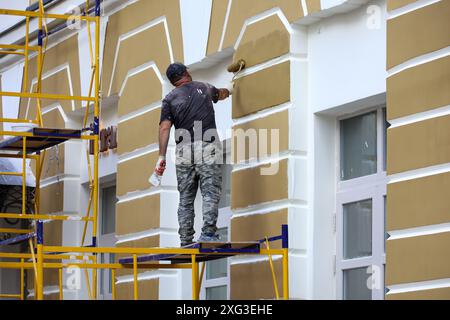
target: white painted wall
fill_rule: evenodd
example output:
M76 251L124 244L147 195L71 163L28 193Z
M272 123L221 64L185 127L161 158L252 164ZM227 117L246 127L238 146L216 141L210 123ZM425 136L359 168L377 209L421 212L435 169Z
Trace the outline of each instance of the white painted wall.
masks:
M324 9L328 9L339 5L347 1L345 0L320 0L321 4L321 8Z
M78 33L80 65L80 69L81 91L82 96L88 96L91 76L91 68L90 49L89 36L87 31L87 27L85 25ZM106 17L101 19L100 28L100 55L99 53L100 61L100 70L102 70L104 43L108 18ZM92 49L94 55L95 53L95 24L91 23L90 27L91 31L92 43Z
M209 33L209 29L212 6L212 0L204 0L200 1L196 0L180 0L180 4L182 28L184 52L184 61L186 65L189 65L201 61L206 55Z
M23 74L23 63L17 64L5 72L1 74L1 90L9 92L20 92L21 90ZM2 101L3 113L3 117L8 118L17 118L18 113L20 98L1 96ZM14 124L10 123L4 123L3 125L5 131L9 131Z
M300 198L308 200L308 208L290 208L291 242L295 250L291 260L291 289L294 296L316 299L335 299L335 281L333 259L335 247L332 227L335 199L335 118L315 114L332 110L339 113L343 106L365 98L385 93L385 54L386 32L384 15L380 29L367 29L367 5L354 11L325 19L307 28L307 61L294 63L294 68L301 70L307 69L302 79L293 80L293 90L300 87L307 90L297 92L292 101L306 108L293 113L291 123L298 117L298 125L291 136L295 141L295 149L307 151L307 164L294 166L295 174L300 179L307 175ZM206 0L200 5L198 0L181 0L181 8L186 64L193 64L203 60L206 51L211 5L211 0ZM165 192L162 197L162 227L168 229L161 231L161 246L177 246L178 235L172 231L177 225L177 193ZM181 271L161 276L160 298L190 299L191 294L190 271ZM195 80L204 81L219 87L226 87L233 76L225 71L231 61L229 57L206 69L196 69L192 73ZM216 120L221 140L229 138L233 122L231 116L231 99L215 104ZM2 89L6 91L19 91L22 79L21 65L17 65L2 74ZM106 177L117 172L117 155L112 152L100 158L100 177ZM79 241L82 223L64 223L64 245ZM79 167L80 180L76 182L77 187L87 182L85 152L81 151L74 159L80 163L71 162L68 167ZM102 112L102 121L105 126L117 124L117 106L108 105ZM13 117L17 115L18 99L3 97L4 117ZM78 196L69 201L72 207L84 211L87 204L87 192L81 187ZM168 171L163 180L163 186L170 188L176 187L174 166L169 165ZM86 62L88 49L86 45L80 46L82 74L89 75L90 66ZM195 204L197 214L195 228L199 231L201 227L201 202L200 195ZM341 0L322 0L322 6L326 8L345 2ZM375 0L368 3L378 5L385 13L385 0ZM72 298L87 298L87 292L74 293ZM79 35L80 41L86 44L86 31ZM72 172L77 175L78 168Z
M335 276L334 271L335 237L333 225L333 217L335 212L336 178L336 165L335 134L336 118L329 116L324 116L320 115L316 116L311 114L309 118L310 128L310 132L314 135L311 143L314 147L310 150L312 179L311 182L312 195L311 199L312 205L311 219L313 219L309 231L311 235L310 240L313 246L313 254L311 258L313 269L311 280L311 299L335 299Z
M309 27L309 63L310 75L309 79L310 95L310 104L315 113L370 96L385 92L386 88L385 84L386 76L385 68L386 64L386 6L384 0L375 0L354 11L325 19ZM380 29L369 29L367 25L369 16L366 11L369 5L378 5L382 10Z
M385 0L374 0L353 11L328 18L312 25L308 28L309 98L308 125L310 168L309 188L311 188L312 213L308 228L313 249L310 265L313 269L310 287L311 299L336 299L336 281L334 259L336 248L334 226L334 220L336 197L336 171L338 167L336 144L339 135L336 130L337 116L374 106L384 101L386 88L386 33ZM368 18L367 7L375 5L381 9L380 29L370 29L367 25Z
M0 0L0 8L5 9L21 10L25 10L28 6L29 0ZM0 32L1 32L23 19L22 17L13 16L1 15L0 18Z
M218 88L224 88L228 87L233 77L233 74L227 72L227 66L232 63L231 57L223 60L211 67L191 72L194 80L210 83ZM216 118L216 123L220 139L225 140L231 138L231 129L233 124L232 117L232 100L230 96L230 99L218 102L214 107Z

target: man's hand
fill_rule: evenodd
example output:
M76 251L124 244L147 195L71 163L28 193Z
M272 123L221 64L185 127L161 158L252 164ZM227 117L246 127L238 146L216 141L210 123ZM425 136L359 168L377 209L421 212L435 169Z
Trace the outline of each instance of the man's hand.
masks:
M164 156L160 156L158 160L154 171L152 175L150 176L149 181L153 186L158 187L161 183L162 177L166 168L166 159Z
M155 173L160 176L163 176L164 173L166 168L166 158L162 156L160 156L157 162L155 169Z
M227 99L230 95L230 91L228 89L222 88L223 89L218 89L219 93L219 99L220 101L223 100Z

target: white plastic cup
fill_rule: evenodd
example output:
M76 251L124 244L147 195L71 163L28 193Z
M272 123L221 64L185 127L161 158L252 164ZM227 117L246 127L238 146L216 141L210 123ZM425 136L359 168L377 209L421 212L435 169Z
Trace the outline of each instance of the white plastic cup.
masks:
M156 187L160 186L162 178L162 176L160 176L154 172L149 179L149 181L152 185Z

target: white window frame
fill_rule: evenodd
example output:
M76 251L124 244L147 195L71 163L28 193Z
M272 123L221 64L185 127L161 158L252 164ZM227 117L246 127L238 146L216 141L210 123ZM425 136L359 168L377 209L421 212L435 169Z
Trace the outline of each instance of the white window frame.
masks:
M98 216L97 237L97 243L98 247L114 247L117 240L115 236L115 232L110 234L102 234L103 214L103 189L111 187L116 186L116 180L112 180L114 181L107 182L101 185L99 189L99 206L98 210L99 214ZM111 282L111 274L110 270L103 269L99 269L99 273L98 276L99 278L97 290L100 300L112 300L112 293L103 293L102 290L104 288L108 288ZM109 263L111 253L106 253L108 254L103 254L104 260L105 258L105 263ZM103 284L102 281L102 277L101 273L107 276L103 276ZM99 255L99 260L102 257Z
M384 280L384 267L386 262L385 247L385 200L387 185L387 177L384 165L384 137L385 131L384 127L383 110L386 105L383 105L363 110L353 114L337 118L337 132L336 136L337 154L337 168L336 221L336 292L337 299L344 300L344 271L346 270L364 267L374 266L381 272L372 276L381 280L381 286L375 287L372 291L372 300L383 300L385 295ZM373 112L377 110L377 172L373 174L348 180L341 181L341 121L347 119ZM368 257L364 257L352 259L344 259L343 252L343 205L368 199L372 199L372 255Z
M227 277L218 278L212 279L206 279L206 272L205 272L202 284L202 288L200 294L200 300L206 300L206 289L208 288L220 286L227 286L227 295L226 299L229 300L230 298L230 262L228 257L227 260ZM218 229L227 228L228 232L228 239L230 239L230 223L232 215L231 207L226 207L219 210L219 214L217 224Z

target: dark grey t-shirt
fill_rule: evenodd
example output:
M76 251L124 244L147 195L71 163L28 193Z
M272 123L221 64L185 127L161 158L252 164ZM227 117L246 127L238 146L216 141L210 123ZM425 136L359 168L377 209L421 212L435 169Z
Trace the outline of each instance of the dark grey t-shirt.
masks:
M171 121L175 127L176 131L176 143L187 142L184 137L188 131L191 137L190 142L202 140L206 142L212 142L218 140L213 103L217 103L219 96L219 90L210 84L194 81L177 88L176 88L166 96L162 103L161 117L160 122L167 120ZM201 130L199 130L199 125L201 125Z

